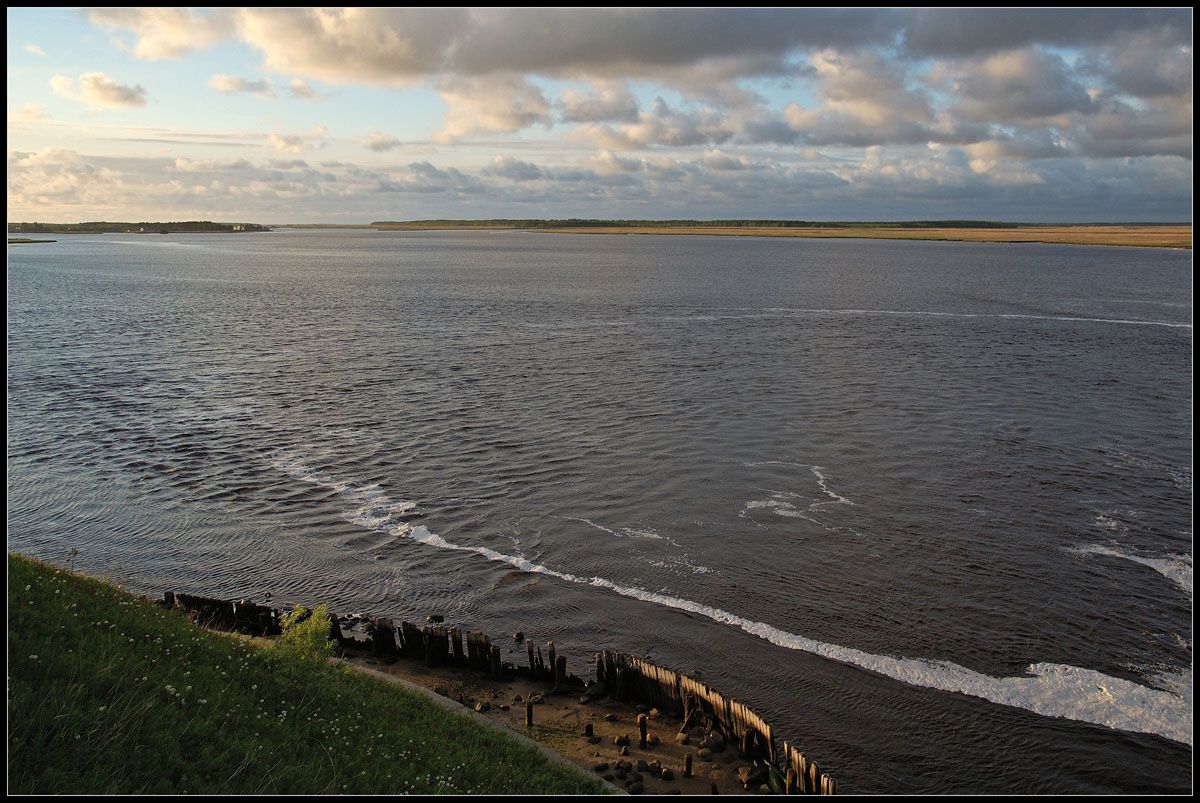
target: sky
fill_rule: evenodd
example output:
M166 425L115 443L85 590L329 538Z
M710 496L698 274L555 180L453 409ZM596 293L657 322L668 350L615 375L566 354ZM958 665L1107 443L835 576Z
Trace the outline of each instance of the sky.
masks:
M262 223L364 223L381 220L513 218L883 220L982 219L1033 222L1192 221L1192 12L1190 8L1083 9L600 9L590 8L8 9L8 221L185 220Z

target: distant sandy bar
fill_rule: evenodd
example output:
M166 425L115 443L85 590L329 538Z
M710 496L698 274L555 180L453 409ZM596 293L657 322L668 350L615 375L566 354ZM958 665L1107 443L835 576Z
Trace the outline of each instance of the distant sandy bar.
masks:
M898 226L797 227L771 226L676 226L662 225L525 227L469 221L414 221L355 226L383 230L523 230L541 233L639 235L682 235L938 240L1001 243L1019 243L1028 242L1091 245L1112 245L1192 249L1192 225L1020 225L1013 227L955 227L933 228Z

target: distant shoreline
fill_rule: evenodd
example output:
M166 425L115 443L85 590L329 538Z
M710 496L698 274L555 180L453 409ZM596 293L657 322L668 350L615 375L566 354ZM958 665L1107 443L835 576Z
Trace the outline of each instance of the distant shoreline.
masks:
M635 225L533 226L491 221L413 221L364 224L299 224L288 228L348 228L384 231L479 230L503 230L566 234L735 236L771 237L894 239L974 242L987 243L1032 243L1177 248L1192 250L1192 228L1191 224L1169 225L1016 225L1001 227L970 226L918 227L893 224L842 226L837 225L800 227L778 226Z
M291 224L215 224L207 222L126 224L118 223L59 224L10 224L10 243L29 240L12 236L21 234L172 233L221 233L266 232L277 228L300 229L349 229L383 231L514 231L566 234L645 235L687 235L700 236L892 239L989 243L1035 243L1192 249L1192 225L1147 223L1058 225L975 221L845 222L767 221L534 220L439 220L383 221L354 224L319 223Z

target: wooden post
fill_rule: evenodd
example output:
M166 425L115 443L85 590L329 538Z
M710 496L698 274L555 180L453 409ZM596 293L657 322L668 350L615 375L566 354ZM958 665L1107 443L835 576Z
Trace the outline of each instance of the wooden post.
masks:
M536 667L534 650L534 646L532 640L526 640L527 653L530 671L536 678Z
M415 624L402 620L400 628L403 640L404 652L405 656L411 658L425 658L425 652L424 637L420 629Z
M397 652L392 620L385 618L378 618L373 621L372 634L372 653L378 657L390 658L395 656Z
M526 710L525 723L527 727L532 727L534 723L534 718L533 711L534 705L532 701L526 701Z
M454 627L449 630L453 648L454 660L457 665L462 665L464 662L464 654L461 628Z
M566 656L558 655L555 660L554 675L554 685L551 693L566 693Z
M421 642L425 647L425 666L438 666L442 657L438 648L437 633L437 628L426 627L421 629ZM445 640L443 636L442 645L445 648Z
M836 783L833 778L826 774L821 775L821 794L826 795L836 795Z
M501 674L501 654L499 646L491 645L489 649L490 657L490 673L493 678L500 678Z
M820 772L818 764L814 761L810 761L808 767L808 778L807 785L809 793L815 794L819 794L821 789L820 780Z
M646 714L639 714L637 720L639 728L639 747L644 750L647 748L647 732L648 722Z
M693 756L691 753L687 753L685 757L683 773L683 777L688 778L692 777L693 771Z
M746 758L751 760L755 760L758 754L757 745L757 731L752 727L746 727L743 733L740 747L742 755Z
M551 672L556 671L557 664L556 663L556 651L553 642L547 642L547 648L548 664Z
M789 766L786 771L785 794L792 795L797 794L796 783L797 774L794 767Z

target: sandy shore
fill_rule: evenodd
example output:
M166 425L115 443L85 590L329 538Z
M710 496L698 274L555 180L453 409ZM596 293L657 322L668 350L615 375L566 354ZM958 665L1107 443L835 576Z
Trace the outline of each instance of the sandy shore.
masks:
M938 228L870 227L786 228L764 227L644 227L550 228L537 230L554 233L697 235L776 237L933 240L1000 243L1021 243L1026 242L1092 245L1191 248L1192 232L1190 225L1180 226L1023 226L1015 228Z
M789 227L775 226L681 226L659 225L523 227L467 221L424 222L423 221L373 224L366 228L401 231L442 230L469 230L526 231L535 233L634 235L665 235L889 239L932 240L999 243L1042 243L1119 246L1160 247L1192 249L1192 228L1190 224L1168 225L1020 225L1002 228L970 227L911 227L886 225Z
M738 768L750 766L731 745L716 753L702 752L694 739L683 745L676 738L683 722L648 707L618 702L608 696L589 702L581 702L581 693L551 695L548 683L521 677L499 682L466 668L443 666L429 669L423 661L401 658L389 663L369 657L352 655L346 659L360 667L383 674L436 695L458 707L477 712L487 720L540 743L593 776L607 779L617 790L645 794L711 794L714 783L719 794L750 794L738 779ZM648 715L648 745L640 748L638 714ZM534 726L525 726L526 704L534 699ZM693 777L683 777L687 754L693 757ZM616 741L619 737L629 737L624 756ZM654 771L656 765L669 769L666 781ZM591 741L583 734L590 723L594 735Z

